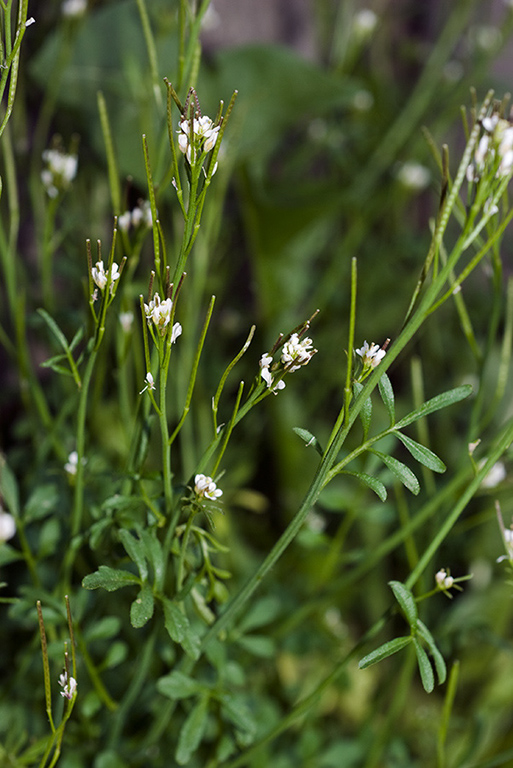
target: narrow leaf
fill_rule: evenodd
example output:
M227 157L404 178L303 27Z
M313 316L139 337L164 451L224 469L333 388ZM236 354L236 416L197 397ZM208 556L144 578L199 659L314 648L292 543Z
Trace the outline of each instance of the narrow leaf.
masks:
M396 638L385 643L361 659L358 664L360 669L364 669L396 653L401 650L412 642L412 636L410 635Z
M420 485L418 480L412 471L404 464L393 457L374 450L372 452L380 458L399 481L415 495L419 493L420 489Z
M205 692L204 686L194 679L189 677L178 671L174 671L169 674L160 678L157 682L156 686L160 693L173 700L177 700L190 697Z
M133 574L125 570L113 569L107 566L101 565L97 571L85 577L82 582L82 586L87 589L93 589L102 588L109 592L114 591L123 587L136 584L140 584L140 579Z
M293 430L305 443L307 447L313 447L322 457L323 453L323 450L315 436L307 430L302 428L294 427Z
M410 590L405 587L405 585L398 581L390 581L388 583L392 590L412 629L416 631L417 627L418 613L416 602Z
M381 397L386 408L390 419L390 426L393 426L395 422L395 406L393 389L389 378L385 372L378 382L378 386Z
M387 490L383 483L379 480L363 472L353 472L345 471L340 473L341 474L352 476L359 480L376 493L383 503L387 497Z
M442 473L446 471L446 466L442 460L433 452L400 432L394 432L395 436L401 441L413 457L420 463L435 472Z
M139 628L145 625L150 620L153 615L154 609L154 598L152 590L149 584L145 581L137 597L132 604L130 614L131 623L134 628Z
M469 396L473 391L471 385L464 385L436 396L428 401L395 424L396 429L402 428L427 415L441 409L458 402Z
M208 696L203 696L189 714L180 732L175 758L179 765L185 765L189 762L192 755L196 750L202 740L206 726L208 710Z
M419 619L417 621L417 631L419 636L425 641L432 656L435 666L439 683L442 684L445 682L447 675L447 670L444 658L438 648L431 633L425 624Z
M422 647L418 639L414 637L413 640L418 662L419 670L423 686L427 693L431 693L434 688L434 675L432 667L426 652Z

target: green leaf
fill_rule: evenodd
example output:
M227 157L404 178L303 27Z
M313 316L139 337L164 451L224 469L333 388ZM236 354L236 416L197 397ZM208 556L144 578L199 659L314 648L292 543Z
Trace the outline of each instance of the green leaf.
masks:
M445 682L447 675L447 670L445 661L437 646L431 633L425 624L419 619L417 621L417 630L418 634L426 643L434 661L439 684L443 684Z
M414 597L410 590L405 587L405 585L398 581L390 581L388 583L392 590L394 595L405 615L411 628L415 632L417 627L418 611Z
M417 461L435 472L442 473L446 471L446 466L442 460L433 452L400 432L392 432L402 442L410 453Z
M223 693L218 697L221 704L224 715L238 728L252 737L256 731L256 723L251 713L242 697L229 693Z
M410 635L396 638L385 643L361 659L358 664L360 669L364 669L396 653L401 650L412 642L412 636Z
M262 658L272 658L276 651L276 645L272 638L268 637L265 635L243 635L237 639L237 644L252 655Z
M149 584L145 581L137 597L133 602L131 606L130 615L131 623L134 628L140 628L146 624L151 618L153 616L154 608L154 598L152 590Z
M87 589L93 589L102 588L110 592L115 591L123 587L136 584L140 584L140 579L133 574L125 570L114 569L107 566L101 565L97 571L85 577L82 582L82 586Z
M164 567L164 559L162 547L156 535L155 529L150 530L144 529L138 530L138 534L144 546L144 550L146 557L151 564L154 572L155 581L158 583L160 581Z
M294 427L293 430L305 443L307 447L313 446L318 454L322 456L324 452L317 439L314 435L307 430L302 428Z
M59 496L56 484L45 484L39 486L33 491L24 507L23 516L25 523L35 520L42 519L48 515L56 509L59 501Z
M191 658L196 659L199 657L199 639L192 631L190 627L189 620L176 604L167 598L162 599L163 604L166 630L174 641L182 646L185 651Z
M84 633L84 636L88 644L96 640L110 640L120 632L121 622L118 617L111 616L107 616L93 623Z
M344 471L339 474L342 474L352 476L358 479L376 493L383 503L387 497L387 490L383 483L379 480L363 472L356 472Z
M159 692L164 695L173 700L177 700L191 697L205 692L205 687L197 681L189 677L178 671L174 671L169 674L159 679L156 685Z
M393 457L375 450L371 451L380 458L399 481L415 495L419 494L420 488L420 484L414 473L404 464Z
M2 455L0 455L0 491L6 505L11 514L18 519L20 510L19 505L19 493L18 484L15 476Z
M370 397L365 400L359 413L359 417L362 423L363 429L363 436L364 442L367 438L370 427L372 415L372 401ZM354 382L353 388L355 399L363 389L363 385L358 382Z
M175 758L179 765L186 765L199 745L203 737L207 720L209 698L205 694L198 702L189 714L180 732Z
M119 532L119 537L127 553L138 569L142 581L146 581L148 577L148 571L145 556L145 551L143 543L138 539L131 535L129 531L125 529L121 529Z
M259 599L250 607L238 626L238 632L245 633L266 625L275 620L282 612L282 604L279 598L273 594Z
M390 426L393 426L395 422L395 406L393 389L389 378L385 372L378 382L378 387L383 402L387 410L390 420Z
M417 657L420 674L423 686L427 693L431 693L433 691L435 682L433 670L427 654L416 637L412 638Z
M463 385L434 397L412 412L395 424L396 429L400 429L429 414L458 402L464 399L472 394L472 387L469 385Z

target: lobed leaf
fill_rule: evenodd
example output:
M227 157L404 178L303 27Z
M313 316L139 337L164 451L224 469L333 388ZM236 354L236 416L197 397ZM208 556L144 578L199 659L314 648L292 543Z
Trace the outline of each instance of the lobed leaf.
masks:
M131 623L134 628L141 628L152 618L154 610L154 599L153 592L149 584L145 581L137 597L133 602L131 606L130 615Z
M140 579L133 574L125 570L111 568L107 566L101 565L97 571L84 577L82 581L82 586L87 589L93 589L102 588L110 592L115 591L123 587L136 584L140 584Z

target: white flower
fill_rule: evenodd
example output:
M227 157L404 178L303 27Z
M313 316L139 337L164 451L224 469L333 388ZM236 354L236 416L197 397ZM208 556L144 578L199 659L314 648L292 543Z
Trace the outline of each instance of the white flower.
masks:
M426 188L430 182L431 176L429 169L419 163L413 162L404 162L397 172L396 177L403 186L414 191L420 191Z
M103 291L109 281L108 278L108 272L105 271L103 261L99 260L91 270L92 279L97 286ZM110 286L110 291L112 294L114 283L120 276L119 268L117 263L113 262L111 266L110 275L111 275Z
M177 338L182 334L182 328L181 324L178 322L173 325L171 336L171 342L172 344L176 342Z
M163 336L171 319L173 304L172 300L169 297L162 302L158 293L155 293L153 299L148 304L144 303L144 309L148 323L153 321L154 325L158 328L161 335Z
M271 373L269 368L272 362L272 356L264 352L259 362L261 370L261 376L267 384L267 386L275 395L286 386L284 380L279 380L273 387L274 378Z
M132 226L135 228L142 224L150 229L153 223L150 201L140 201L138 205L132 210L131 219Z
M378 345L374 343L368 344L366 340L361 348L355 350L357 355L361 357L364 368L368 367L375 368L379 364L387 352Z
M35 23L35 19L34 17L30 17L25 23L25 27L28 27Z
M151 372L147 372L145 379L146 383L146 386L141 390L139 394L143 394L146 390L155 390L154 380L153 376Z
M73 451L69 454L67 463L64 466L65 471L70 475L74 476L77 472L78 462L78 455L77 451ZM86 465L87 461L84 456L82 459L82 465Z
M128 311L119 313L119 320L124 333L129 334L132 328L134 317L134 313L131 311Z
M297 370L308 363L317 350L313 348L313 343L311 339L307 337L300 341L298 334L294 333L286 343L284 344L281 357L282 364L287 367L287 372L293 372Z
M454 578L447 574L446 569L441 569L436 573L435 578L436 583L439 589L444 590L448 590L452 588L454 584Z
M223 494L222 490L218 488L212 478L203 474L196 474L194 490L197 496L206 498L210 500L214 501Z
M16 523L14 517L0 509L0 543L7 541L15 536L16 530Z
M61 7L61 12L63 16L70 18L78 17L84 14L87 9L87 0L65 0Z
M118 216L117 225L121 231L128 232L131 222L131 211L125 211L124 213Z
M356 13L353 22L353 30L360 38L366 38L370 36L376 27L378 20L377 16L371 9L363 9Z
M494 488L502 482L506 477L507 473L504 463L499 461L493 465L488 473L486 474L481 483L481 488L490 489ZM478 466L482 467L486 460L482 460Z
M76 155L72 155L66 154L56 149L48 149L43 152L42 157L48 167L41 172L41 178L49 196L55 198L59 192L67 189L76 175L78 164L78 159Z
M67 672L62 672L59 678L59 684L64 690L60 692L62 696L70 700L74 697L77 689L77 684L76 680L72 677L69 678L69 682L68 684Z
M207 116L203 116L192 120L185 118L179 123L180 129L178 132L178 143L180 151L185 155L192 166L196 161L197 151L201 152L209 152L215 146L220 128L220 126L215 126L212 120ZM192 140L191 137L191 122L192 124Z

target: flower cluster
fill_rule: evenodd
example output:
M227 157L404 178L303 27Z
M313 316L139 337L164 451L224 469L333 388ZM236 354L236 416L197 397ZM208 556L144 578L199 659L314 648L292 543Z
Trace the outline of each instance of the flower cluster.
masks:
M193 166L196 162L198 155L211 151L215 146L220 128L220 125L215 126L212 120L207 116L202 116L191 119L183 118L179 124L180 128L178 132L178 143L180 151L185 155L190 165Z
M480 139L474 154L474 159L467 169L467 179L471 182L477 182L490 166L495 169L495 175L500 178L510 175L513 171L513 126L506 120L495 114L483 119L482 124L485 133Z
M132 211L126 211L118 217L118 226L121 231L129 232L130 227L136 229L141 226L148 228L152 228L152 216L150 202L142 199Z
M218 488L212 478L203 474L197 474L196 473L194 491L198 498L205 498L215 502L223 494L222 490Z
M318 350L313 348L313 343L311 339L307 337L301 340L298 333L293 333L283 346L280 361L282 367L281 373L291 373L308 364L313 356ZM265 352L261 357L259 363L261 371L260 374L269 389L275 394L279 391L285 388L285 382L280 378L275 383L275 377L271 371L276 371L280 364L278 363L273 364L273 356Z
M369 344L365 341L360 349L355 350L356 354L360 356L362 360L363 369L368 371L377 367L386 354L385 348L373 343Z
M110 281L109 281L109 272L105 270L103 260L99 260L91 270L92 279L101 291L103 291L107 285L110 282L110 292L112 295L115 281L119 280L120 274L118 263L113 262L110 269Z
M52 198L56 198L60 192L64 191L69 187L77 172L78 160L77 156L73 154L67 154L57 149L48 149L43 152L42 157L47 166L41 173L41 179L48 195Z
M162 301L156 292L153 299L148 304L144 303L144 309L146 318L149 324L152 322L157 328L161 336L165 335L172 316L173 302L170 297ZM176 339L182 334L182 327L180 323L174 323L172 330L171 343L175 343Z
M74 695L76 694L77 688L77 683L74 677L70 677L68 683L68 676L66 672L62 672L59 678L59 684L63 689L60 694L65 698L69 700L73 699Z
M64 466L64 470L66 471L68 475L73 476L77 475L78 461L78 451L73 451L68 455L68 460ZM83 466L87 463L87 461L84 456L81 462Z
M317 350L313 348L313 343L311 339L306 337L301 341L297 333L293 333L283 347L281 358L281 362L286 368L288 372L293 372L297 370L308 363Z
M437 586L440 590L444 591L448 590L454 586L454 578L447 573L445 569L441 569L435 574L435 579Z

